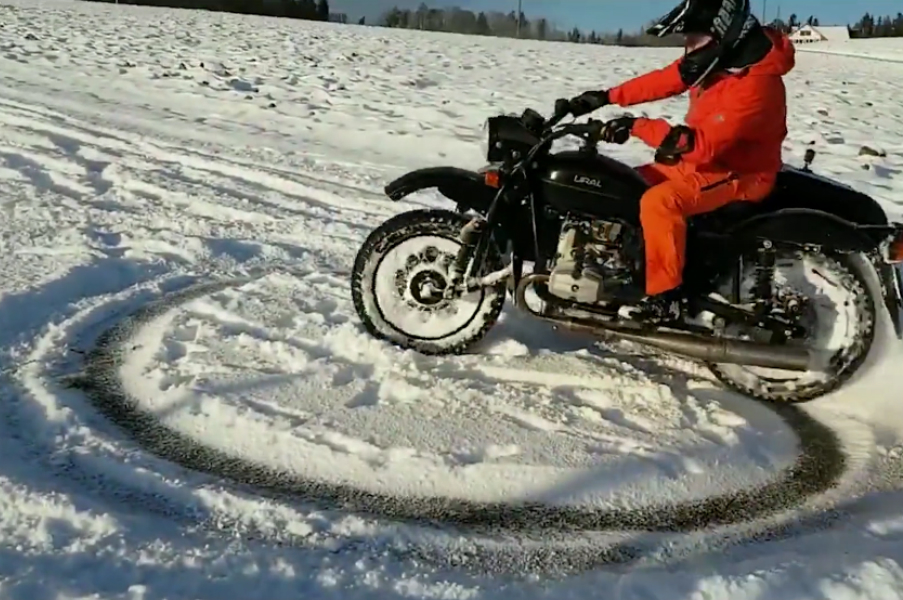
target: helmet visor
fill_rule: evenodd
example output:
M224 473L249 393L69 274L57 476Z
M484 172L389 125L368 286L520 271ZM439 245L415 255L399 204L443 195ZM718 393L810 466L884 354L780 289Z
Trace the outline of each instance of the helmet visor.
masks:
M689 33L684 35L684 44L685 52L688 53L692 52L704 47L708 44L714 41L713 36L705 34L695 33Z
M663 37L671 34L684 32L685 23L693 0L683 0L677 7L667 14L656 21L646 32L649 35L654 35L658 37Z

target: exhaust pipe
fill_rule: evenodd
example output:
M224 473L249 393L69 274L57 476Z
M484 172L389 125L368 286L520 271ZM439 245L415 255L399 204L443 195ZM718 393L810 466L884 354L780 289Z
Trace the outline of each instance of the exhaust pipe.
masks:
M516 304L538 318L573 329L612 335L621 339L657 348L682 357L713 363L724 363L803 372L811 370L818 370L817 361L809 349L772 345L755 342L708 337L686 333L668 332L638 332L638 328L606 323L588 319L572 318L560 319L544 315L530 309L525 300L526 289L530 286L547 280L549 276L536 274L525 277L521 280L515 295Z
M688 334L665 332L657 332L645 334L629 332L614 328L610 329L603 325L599 329L609 332L622 339L654 347L675 354L712 363L725 363L805 372L813 368L813 362L808 349L770 345L747 341L710 338Z

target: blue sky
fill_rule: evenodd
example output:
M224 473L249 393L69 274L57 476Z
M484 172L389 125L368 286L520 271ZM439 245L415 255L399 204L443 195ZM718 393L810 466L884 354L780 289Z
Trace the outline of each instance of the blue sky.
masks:
M637 30L648 21L661 15L677 4L677 0L522 0L524 12L529 16L545 16L567 27L578 25L585 29L596 29L600 31L614 31L620 28L627 30ZM894 14L903 10L902 0L767 0L767 14L769 22L775 18L779 6L784 19L794 12L804 20L812 13L825 25L854 23L867 11L877 15ZM362 14L374 15L393 5L416 7L421 0L331 0L333 11L349 13L354 16ZM475 10L498 10L506 12L517 9L517 0L434 0L426 3L433 6L456 5ZM762 0L752 0L755 13L761 15L763 8Z
M678 3L674 0L522 0L525 14L541 13L568 25L586 23L585 27L612 30L620 28L636 29L648 21L664 14ZM903 0L870 0L859 2L852 0L767 0L765 8L769 22L777 16L778 6L784 19L794 12L803 20L811 14L817 17L823 25L852 23L858 20L867 11L879 14L893 14L903 10ZM470 2L476 7L484 8L510 4L516 9L517 1L503 0ZM761 17L763 6L762 0L752 0L754 12Z

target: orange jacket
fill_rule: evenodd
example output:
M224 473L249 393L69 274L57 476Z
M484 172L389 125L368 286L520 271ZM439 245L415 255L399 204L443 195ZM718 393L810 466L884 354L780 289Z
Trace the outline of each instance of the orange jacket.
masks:
M703 86L694 88L690 94L690 106L685 121L695 132L695 148L682 156L682 161L695 166L696 170L724 170L740 173L776 173L782 167L781 146L787 134L786 92L782 77L795 66L795 52L792 42L782 33L770 28L764 28L774 45L762 60L735 73L725 72ZM621 106L628 106L667 98L688 91L678 72L679 60L664 68L638 77L610 90L610 101ZM633 125L632 134L654 148L659 147L672 126L663 119L638 118Z

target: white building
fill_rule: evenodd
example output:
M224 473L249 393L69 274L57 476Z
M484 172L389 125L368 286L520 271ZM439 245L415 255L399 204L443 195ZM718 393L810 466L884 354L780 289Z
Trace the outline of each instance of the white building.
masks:
M831 26L827 27L819 26L813 26L807 24L798 28L789 35L790 38L793 43L808 43L826 41L846 41L850 40L850 33L848 27L844 26Z

